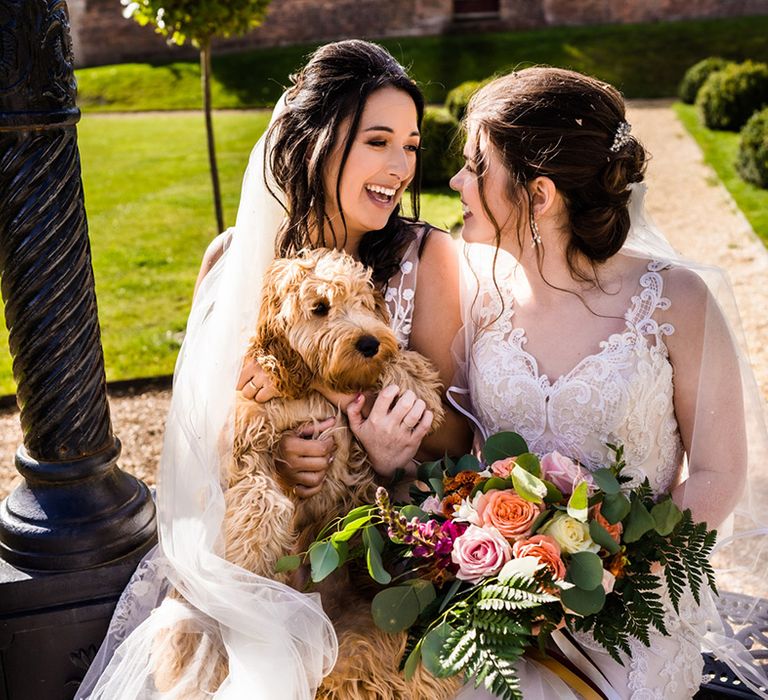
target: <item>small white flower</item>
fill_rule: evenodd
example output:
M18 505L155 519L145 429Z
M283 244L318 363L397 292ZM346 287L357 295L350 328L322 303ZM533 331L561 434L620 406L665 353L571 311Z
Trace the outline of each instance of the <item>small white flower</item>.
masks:
M396 293L396 289L392 287L388 287L385 294L385 301L390 302L394 300Z
M413 263L409 261L404 261L401 265L401 270L403 274L407 274L411 272L413 268Z
M413 300L414 296L414 291L411 289L405 289L402 294L402 298L407 301Z
M461 503L454 506L453 520L464 522L468 522L474 525L480 525L480 519L477 507L479 500L483 494L479 490L472 499L462 499Z
M132 17L139 8L139 4L136 2L128 2L125 0L122 1L125 6L122 13L125 19L131 19Z

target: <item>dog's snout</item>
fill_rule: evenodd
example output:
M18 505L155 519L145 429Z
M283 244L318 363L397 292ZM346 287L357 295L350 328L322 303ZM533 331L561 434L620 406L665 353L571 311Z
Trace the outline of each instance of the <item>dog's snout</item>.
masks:
M357 341L356 348L364 357L369 358L373 357L377 354L380 344L379 340L373 336L369 335L363 335Z

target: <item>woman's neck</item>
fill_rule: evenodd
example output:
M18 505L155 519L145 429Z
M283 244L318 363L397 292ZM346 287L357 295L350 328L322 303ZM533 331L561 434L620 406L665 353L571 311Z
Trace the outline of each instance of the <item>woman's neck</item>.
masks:
M327 220L325 223L322 244L323 247L338 249L350 255L359 261L359 252L360 244L365 233L348 230L345 235L344 228L341 222L335 222L333 229ZM320 242L316 227L310 233L310 237L314 245L319 245Z

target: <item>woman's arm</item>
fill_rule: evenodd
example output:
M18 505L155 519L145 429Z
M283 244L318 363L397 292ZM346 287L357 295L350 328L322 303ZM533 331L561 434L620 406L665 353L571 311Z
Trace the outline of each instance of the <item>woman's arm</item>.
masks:
M666 338L666 342L674 372L674 407L682 438L689 461L689 477L673 489L673 497L678 506L692 510L694 520L705 520L710 528L718 527L733 510L742 494L746 479L747 463L746 430L739 359L729 327L716 302L699 276L688 270L674 269L665 274L665 293L672 301L671 309L665 315L676 331Z
M438 370L445 391L455 380L456 367L452 351L453 344L461 325L459 290L458 251L456 244L449 235L439 230L433 230L427 239L418 268L418 277L415 297L410 348L419 352L432 361ZM424 439L419 455L426 459L442 457L446 452L451 455L461 455L467 452L471 446L472 434L466 419L455 411L446 402L446 417L442 427Z
M198 289L203 280L223 254L223 253L229 245L232 235L232 230L228 229L215 237L206 250L203 257L200 270L195 284L193 297L196 294Z

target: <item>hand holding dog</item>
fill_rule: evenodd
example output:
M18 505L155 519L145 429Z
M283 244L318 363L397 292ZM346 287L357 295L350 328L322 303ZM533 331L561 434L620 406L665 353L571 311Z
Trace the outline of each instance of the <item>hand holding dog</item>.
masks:
M391 478L397 469L404 469L407 475L415 476L413 460L422 441L431 428L434 417L432 411L428 410L424 401L416 397L413 391L407 390L398 399L399 387L391 385L384 388L379 394L367 418L362 414L366 398L361 394L347 407L347 415L351 430L366 450L374 470L378 475L387 479Z

